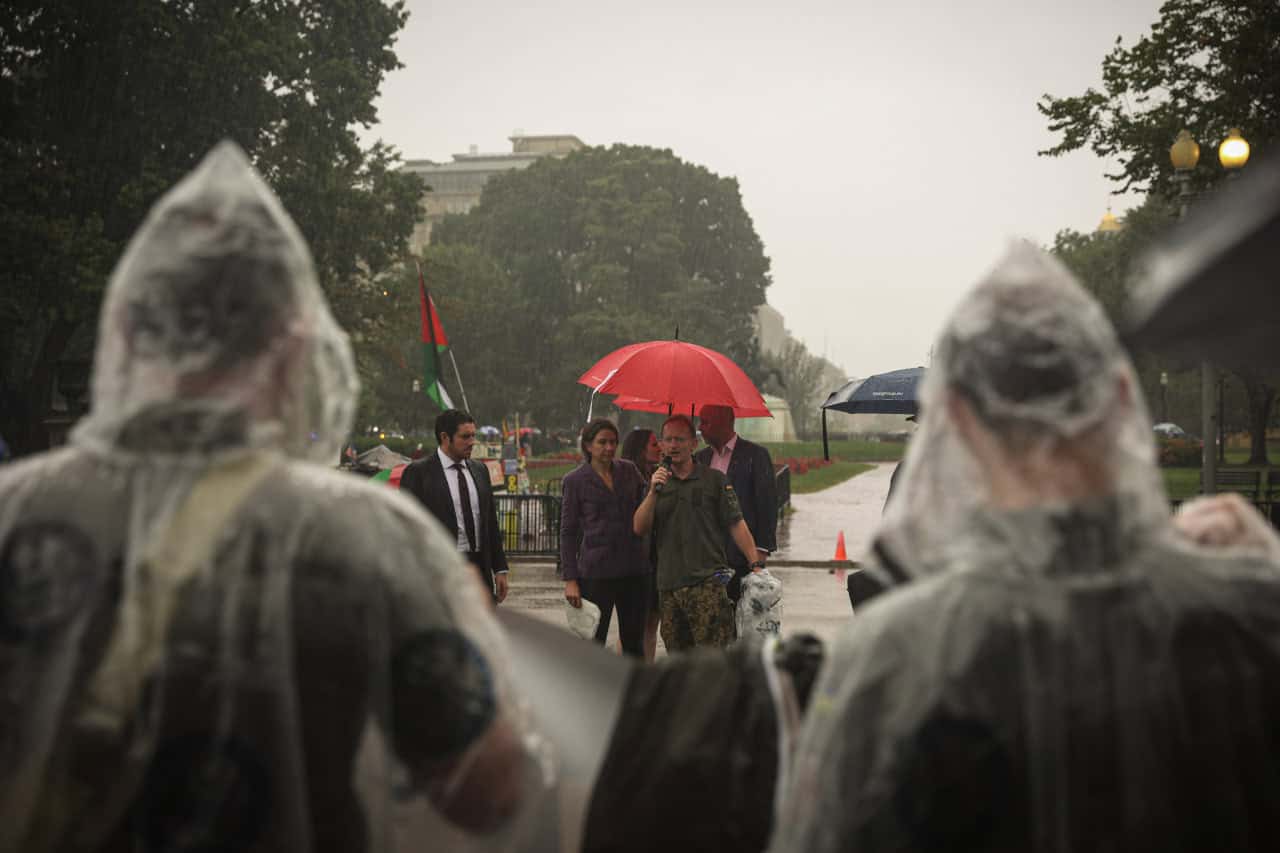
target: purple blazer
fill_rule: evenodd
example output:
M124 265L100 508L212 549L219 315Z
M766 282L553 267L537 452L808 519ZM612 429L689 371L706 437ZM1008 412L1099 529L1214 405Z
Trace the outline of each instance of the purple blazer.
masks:
M643 549L643 539L633 533L633 517L643 497L645 482L634 464L623 459L612 462L613 491L609 489L599 475L586 462L564 477L562 484L562 507L560 537L561 564L564 580L576 580L582 578L616 578L647 574L651 571Z

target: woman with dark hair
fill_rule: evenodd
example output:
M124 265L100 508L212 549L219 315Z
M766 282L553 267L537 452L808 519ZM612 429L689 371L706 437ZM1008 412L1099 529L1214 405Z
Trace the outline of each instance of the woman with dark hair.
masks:
M661 452L656 433L650 428L637 427L631 430L622 444L621 454L622 458L635 464L647 483L659 463Z
M622 446L622 457L636 465L644 480L646 491L650 479L659 463L661 452L656 433L652 429L637 427L629 432ZM656 656L656 647L660 621L660 613L657 588L651 549L651 535L642 537L642 553L649 567L648 613L646 617L644 633L644 656L646 661L653 662Z
M618 613L620 638L624 653L638 657L643 654L643 638L652 569L643 549L643 540L632 531L632 519L643 496L645 481L634 463L615 459L619 439L618 428L608 419L594 419L582 431L581 444L585 462L564 478L561 523L561 559L565 584L565 598L573 607L580 607L583 597L600 607L601 619L594 641L605 644L614 608Z

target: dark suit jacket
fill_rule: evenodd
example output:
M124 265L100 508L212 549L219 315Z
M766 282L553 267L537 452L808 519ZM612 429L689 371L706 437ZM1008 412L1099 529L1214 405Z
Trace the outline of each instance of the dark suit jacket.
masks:
M455 511L445 472L437 452L432 452L429 456L409 464L402 474L400 489L414 495L456 538L460 527ZM509 570L497 519L496 504L487 469L479 462L467 460L467 464L477 488L480 519L477 531L479 552L478 567L490 590L494 588L493 574Z
M766 448L738 436L729 464L727 477L737 496L744 519L758 547L772 551L776 550L777 498L774 470L770 454ZM730 537L726 537L726 561L739 576L746 572L747 562ZM709 467L711 463L711 447L705 447L694 455L695 460Z

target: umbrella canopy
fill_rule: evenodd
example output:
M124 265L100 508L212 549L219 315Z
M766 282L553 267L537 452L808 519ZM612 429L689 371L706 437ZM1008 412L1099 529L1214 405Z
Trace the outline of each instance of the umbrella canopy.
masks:
M601 359L577 380L597 392L617 395L637 403L660 406L659 412L669 408L676 412L692 411L705 404L725 405L740 409L768 410L760 393L742 370L727 357L713 350L678 340L663 340L634 344L618 349Z
M410 459L390 449L384 445L378 445L360 454L356 460L356 467L360 468L381 470L392 468L397 465L408 463Z
M1259 163L1197 207L1148 255L1145 273L1133 288L1127 342L1189 359L1207 359L1223 365L1280 367L1280 219L1280 157L1274 157Z
M684 413L667 404L620 394L614 401L615 405L620 409L665 414L670 410L677 413ZM765 406L732 406L736 418L772 417L771 411ZM696 408L690 411L690 415L697 415Z
M896 414L913 415L918 413L917 392L925 371L923 366L874 375L862 380L853 380L830 394L821 408L854 414Z

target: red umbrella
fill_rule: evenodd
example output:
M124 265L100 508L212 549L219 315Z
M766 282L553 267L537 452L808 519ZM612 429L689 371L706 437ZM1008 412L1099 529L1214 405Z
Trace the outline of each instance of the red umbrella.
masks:
M670 411L679 411L674 407L666 404L624 395L620 395L613 401L620 409L666 414ZM773 417L771 412L766 406L762 405L758 407L748 406L732 406L735 416L739 418L762 417ZM691 414L697 414L696 409L691 410Z
M706 404L726 405L742 412L769 413L762 397L752 382L740 368L724 355L704 347L678 340L664 340L634 344L618 349L601 359L577 380L597 392L619 395L624 401L659 406L657 410L690 411Z

